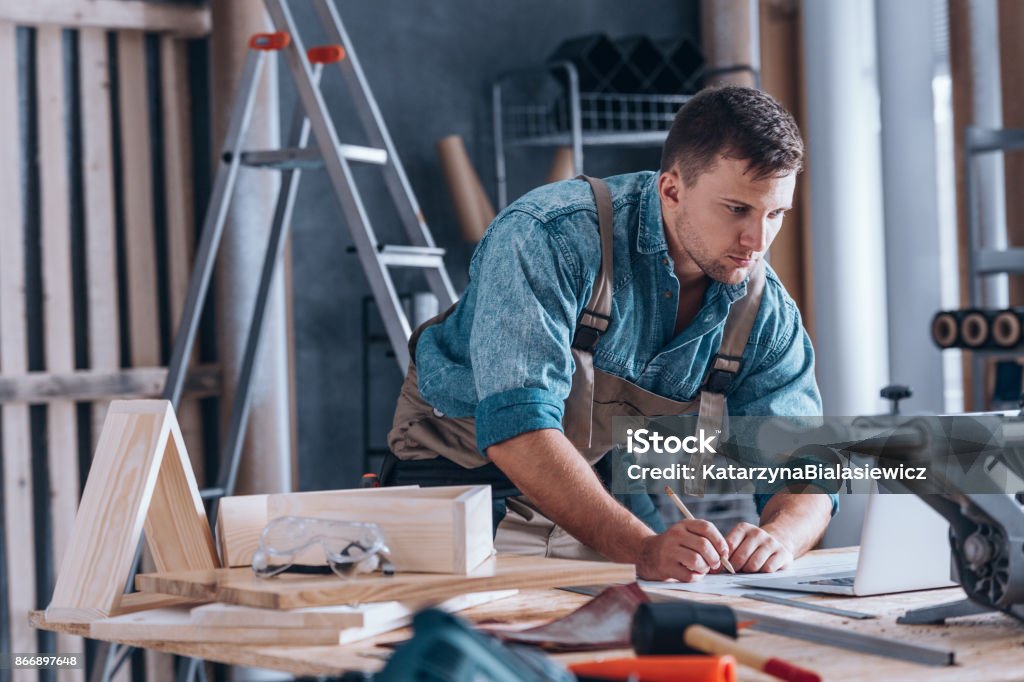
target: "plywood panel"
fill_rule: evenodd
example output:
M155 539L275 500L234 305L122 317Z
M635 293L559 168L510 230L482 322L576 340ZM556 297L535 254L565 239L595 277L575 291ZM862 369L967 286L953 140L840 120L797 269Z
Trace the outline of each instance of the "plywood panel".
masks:
M2 459L4 478L3 502L5 515L4 540L6 551L7 594L3 595L8 613L11 650L28 652L37 650L36 636L23 615L36 607L34 544L31 451L28 407L23 405L4 405L0 414L2 421ZM0 373L19 373L27 371L27 324L25 311L24 230L20 184L16 182L0 182L0 206L4 207L4 220L0 221L0 322ZM20 124L18 114L17 44L15 26L0 22L0 178L19 178ZM18 682L38 680L37 670L17 670L14 677Z
M36 34L36 78L39 154L40 206L41 211L40 244L42 263L44 342L45 364L49 371L66 372L74 370L74 329L71 275L71 248L69 178L66 118L63 30L58 26L49 25L39 28ZM67 400L50 403L47 412L47 446L52 547L55 565L59 565L68 544L77 507L79 487L76 404ZM60 635L57 644L59 653L75 653L85 650L81 639ZM85 679L83 670L63 669L57 674L60 680Z
M635 577L634 565L507 555L492 558L468 576L408 573L385 577L378 574L356 576L342 582L336 576L324 577L284 574L271 579L257 579L250 568L238 568L164 574L145 574L136 577L136 585L139 590L209 601L217 601L263 608L284 609L378 601L427 600L443 600L455 595L471 592L613 582L631 582Z

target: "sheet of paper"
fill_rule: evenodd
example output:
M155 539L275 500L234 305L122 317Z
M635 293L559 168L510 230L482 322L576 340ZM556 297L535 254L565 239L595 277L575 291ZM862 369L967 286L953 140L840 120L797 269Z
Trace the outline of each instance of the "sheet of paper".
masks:
M758 589L740 584L747 581L769 579L773 577L784 578L800 577L855 570L858 557L857 551L832 554L814 554L806 555L797 560L788 569L772 574L739 573L735 575L725 573L705 575L702 580L692 583L684 583L672 581L639 581L642 587L649 588L675 590L731 596L738 596L746 593L759 591ZM800 597L809 595L805 592L782 590L770 590L773 595Z

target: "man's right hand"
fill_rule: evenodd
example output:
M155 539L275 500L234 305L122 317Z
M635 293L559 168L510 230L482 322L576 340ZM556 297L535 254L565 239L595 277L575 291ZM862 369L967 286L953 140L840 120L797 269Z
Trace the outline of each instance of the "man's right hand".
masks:
M720 566L722 557L728 558L729 547L722 535L714 525L704 520L681 520L661 534L648 537L644 541L639 559L636 563L638 577L648 580L664 580L672 578L684 582L693 582L701 579L704 575Z

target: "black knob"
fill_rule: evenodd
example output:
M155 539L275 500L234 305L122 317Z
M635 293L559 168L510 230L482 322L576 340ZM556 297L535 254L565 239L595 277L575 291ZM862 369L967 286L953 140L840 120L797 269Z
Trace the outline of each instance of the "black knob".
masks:
M913 396L912 390L909 386L901 385L889 385L881 389L880 394L881 397L890 401L891 405L890 414L894 415L899 414L899 401Z

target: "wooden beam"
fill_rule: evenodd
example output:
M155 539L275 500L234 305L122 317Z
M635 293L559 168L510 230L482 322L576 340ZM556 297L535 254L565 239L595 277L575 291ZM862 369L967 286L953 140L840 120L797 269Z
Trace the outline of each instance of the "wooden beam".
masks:
M970 24L970 0L949 0L950 54L950 66L952 81L954 162L956 171L957 217L957 240L959 261L960 307L965 308L970 306L968 283L969 277L968 259L970 252L967 223L968 211L966 204L965 173L964 130L973 120L973 85ZM967 412L985 409L983 405L973 405L973 371L972 354L966 351L962 356L964 408Z
M190 94L188 78L186 44L180 39L167 35L160 37L160 82L162 97L163 154L164 162L167 255L168 261L171 335L178 330L182 316L194 254L194 207L192 142L190 120ZM198 482L203 485L205 463L200 406L196 400L182 400L177 410L179 421ZM189 365L195 363L199 353L194 352Z
M36 569L34 551L35 543L29 409L27 405L4 405L2 409L2 464L4 472L4 542L6 550L7 593L4 597L10 630L10 651L32 652L38 648L36 635L26 621L25 614L36 607ZM27 331L24 260L25 251L22 200L19 181L0 182L0 202L5 216L0 225L0 296L0 373L23 373L27 371ZM18 113L18 61L16 30L12 24L0 22L0 178L15 179L20 177L20 125ZM15 670L14 682L29 682L39 679L36 670Z
M66 552L47 613L49 617L76 622L84 622L116 614L145 521L155 496L159 517L150 519L150 528L156 530L155 541L181 550L181 562L197 569L217 565L208 524L204 527L197 517L203 507L193 480L186 475L171 483L157 481L171 469L162 467L166 458L177 457L179 473L188 469L170 402L162 400L118 401L111 404L83 494L70 545ZM205 556L192 550L206 546L211 552ZM202 537L193 538L189 534L197 530Z
M69 176L65 108L65 87L63 29L56 25L44 25L36 33L37 115L39 140L42 276L43 289L44 351L47 370L55 372L72 372L75 365L71 246ZM47 412L47 452L49 488L49 506L52 532L51 543L54 564L58 566L70 541L79 495L78 436L76 408L73 402L63 400L50 403ZM58 653L75 653L85 650L81 639L62 634L57 638ZM82 669L58 670L58 679L62 682L85 679Z
M79 33L79 75L82 93L92 93L80 99L82 148L83 213L86 255L86 296L88 327L87 342L90 369L116 371L121 365L117 266L116 261L116 218L114 185L110 91L111 84L106 31L98 28L83 28ZM92 446L94 450L109 403L101 399L92 405Z
M998 0L1000 62L1003 112L1003 125L1007 128L1024 129L1024 96L1019 89L1024 75L1024 40L1024 5L1018 1ZM1018 190L1024 182L1024 152L1008 152L1004 156L1006 226L1008 243L1013 246L1024 245L1024 195ZM1009 280L1009 302L1012 307L1024 304L1024 278L1011 276Z
M147 64L144 33L136 31L120 31L117 35L117 67L119 75L119 103L121 126L122 187L130 335L129 366L160 366L160 354L153 201L151 134L149 123Z
M799 124L802 118L801 27L799 8L797 0L760 0L760 23L762 78L762 89L774 97L792 114ZM810 326L811 307L808 298L811 276L811 268L806 256L808 237L804 206L807 192L803 191L808 177L804 175L798 179L792 210L787 213L783 227L771 247L770 258L771 264L800 310L806 326Z
M82 402L130 398L151 398L161 396L168 369L160 367L143 367L117 370L80 370L63 373L35 372L3 374L0 378L0 403L37 404L58 401L73 401ZM197 397L217 396L220 391L220 365L202 365L189 370L186 378L185 393Z
M0 22L27 25L55 25L68 28L132 29L157 32L166 32L187 37L202 37L210 34L211 24L209 8L203 5L189 3L175 4L156 3L139 0L8 0L0 5Z

